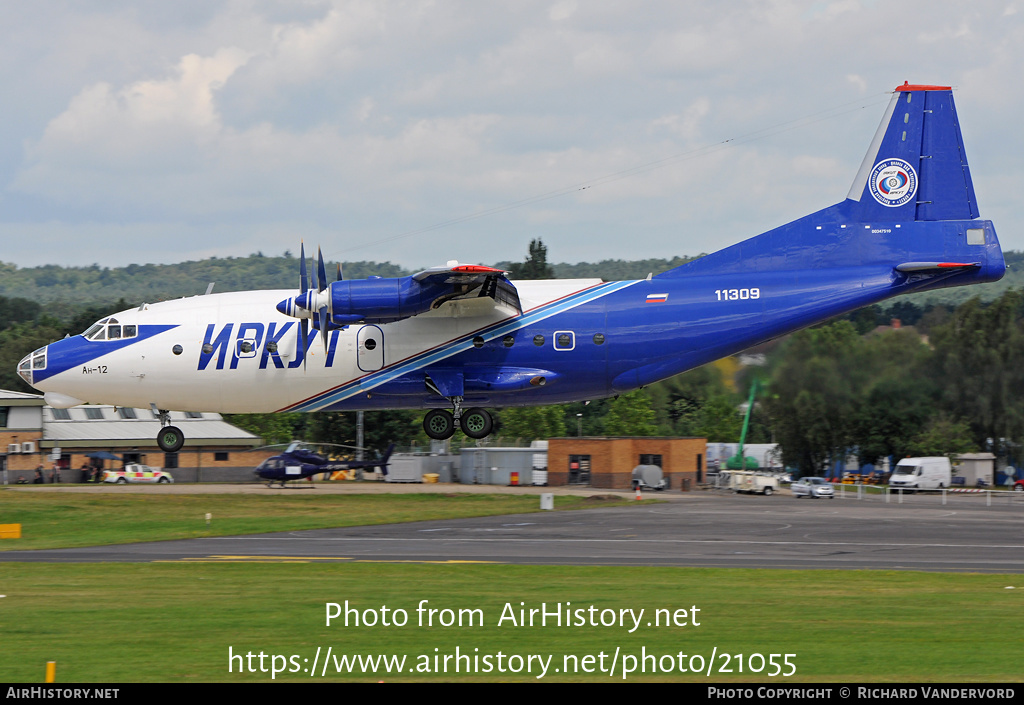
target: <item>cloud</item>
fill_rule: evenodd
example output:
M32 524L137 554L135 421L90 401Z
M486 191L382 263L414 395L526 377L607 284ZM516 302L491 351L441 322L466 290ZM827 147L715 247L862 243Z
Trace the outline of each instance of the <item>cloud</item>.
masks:
M215 141L223 127L214 104L214 94L249 56L245 51L225 47L207 58L191 54L182 57L169 78L137 81L118 89L107 83L98 83L85 88L73 98L65 111L49 122L41 138L27 147L28 166L15 182L15 188L32 193L48 193L70 199L91 176L129 173L164 168L196 168L204 150Z
M462 260L522 259L528 239L542 233L555 259L677 255L709 250L839 200L847 188L881 115L884 92L905 80L961 85L957 98L980 201L1007 234L1020 230L1009 194L1019 190L1022 168L1010 157L1024 146L1012 120L1024 97L1012 87L1024 53L1024 28L1012 4L911 0L888 7L883 23L871 3L781 1L707 5L652 0L644 9L608 0L526 0L511 4L406 0L319 0L302 3L212 1L187 5L180 17L154 6L111 5L103 12L71 3L47 26L42 13L5 18L20 41L0 46L0 54L32 79L0 76L13 118L0 125L9 158L1 161L0 223L37 227L71 239L77 222L85 238L107 223L114 232L191 232L179 240L181 259L198 253L241 254L234 246L281 251L304 231L328 237L337 252L369 242L358 254L415 266L435 263L439 251ZM148 262L144 242L133 251L130 238L107 255ZM463 217L494 209L495 215L480 219ZM38 257L28 250L6 258Z

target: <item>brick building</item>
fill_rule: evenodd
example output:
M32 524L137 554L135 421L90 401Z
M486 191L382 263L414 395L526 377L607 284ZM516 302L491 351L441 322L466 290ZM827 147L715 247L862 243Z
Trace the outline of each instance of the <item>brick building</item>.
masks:
M599 488L618 489L630 489L632 470L638 465L656 465L661 467L671 489L689 489L704 481L706 438L647 437L574 437L548 439L548 485L581 484Z
M107 469L119 468L128 463L136 462L165 469L178 481L252 481L252 468L275 452L255 449L263 445L262 439L227 423L219 414L171 412L171 422L182 429L186 437L185 446L177 453L163 453L155 442L161 424L150 409L136 409L99 405L84 405L67 409L56 409L46 405L43 396L0 390L0 471L5 470L6 481L12 485L22 479L31 483L37 467L42 466L48 484L55 464L59 467L61 482L80 483L83 465Z

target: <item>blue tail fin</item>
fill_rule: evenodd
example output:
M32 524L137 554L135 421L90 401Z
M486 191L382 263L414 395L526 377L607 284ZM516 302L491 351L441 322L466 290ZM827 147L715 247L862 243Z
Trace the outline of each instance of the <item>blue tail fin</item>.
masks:
M878 265L907 275L900 283L922 289L998 280L1006 269L992 223L981 220L950 87L905 84L896 89L846 200L658 275L668 277L752 272L817 270ZM968 264L972 267L951 269L942 277L920 275L928 264ZM908 291L895 285L886 295Z
M949 87L904 84L897 88L848 196L849 218L856 222L886 221L895 222L951 220L968 220L979 217L979 213L953 100L952 91Z

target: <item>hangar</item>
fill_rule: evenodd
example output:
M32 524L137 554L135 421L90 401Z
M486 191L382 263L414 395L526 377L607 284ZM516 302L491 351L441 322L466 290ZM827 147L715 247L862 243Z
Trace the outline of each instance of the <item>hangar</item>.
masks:
M250 481L252 468L274 452L252 450L263 445L262 439L227 422L217 413L172 412L172 422L186 431L186 445L177 453L165 453L157 447L155 440L160 424L152 410L96 405L85 405L67 409L56 409L46 405L41 395L0 390L0 468L6 483L33 482L36 468L42 466L46 483L58 479L65 484L82 482L82 466L109 469L136 462L165 469L178 481Z

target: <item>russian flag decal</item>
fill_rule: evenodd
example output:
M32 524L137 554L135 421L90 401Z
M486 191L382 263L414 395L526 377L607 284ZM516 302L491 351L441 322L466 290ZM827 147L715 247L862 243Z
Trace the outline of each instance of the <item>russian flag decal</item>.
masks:
M647 294L646 303L662 303L666 302L668 297L668 293Z

